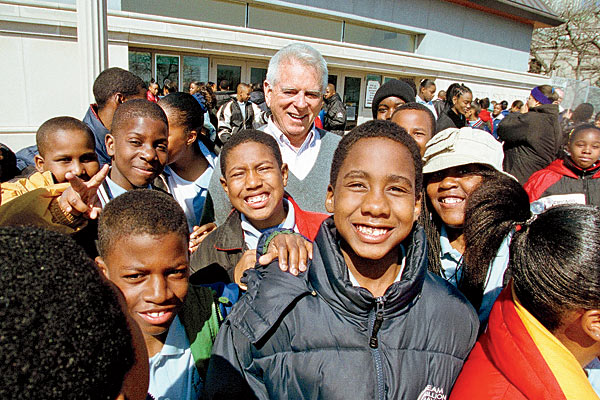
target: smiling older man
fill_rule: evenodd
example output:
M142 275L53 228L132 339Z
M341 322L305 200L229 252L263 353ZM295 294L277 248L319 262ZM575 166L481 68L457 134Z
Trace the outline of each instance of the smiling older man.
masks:
M297 43L286 46L278 51L270 61L264 86L266 103L270 107L272 114L264 131L275 138L281 150L283 162L287 164L290 172L286 190L297 202L300 207L308 211L325 212L325 200L332 158L340 137L315 127L314 120L321 108L328 78L327 64L320 53L308 45ZM214 205L216 224L222 223L230 211L231 206L220 184L218 174L213 174L209 188Z

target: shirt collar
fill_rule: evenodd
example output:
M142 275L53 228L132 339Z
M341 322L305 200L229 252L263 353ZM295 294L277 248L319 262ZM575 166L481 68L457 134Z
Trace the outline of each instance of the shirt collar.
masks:
M442 224L440 234L440 244L442 256L448 256L458 261L462 258L462 254L457 250L452 247L448 238L447 231L444 224Z
M277 141L280 146L283 145L293 150L294 152L299 153L314 145L320 136L313 123L313 125L303 143L299 148L295 148L284 134L275 123L272 116L268 120L267 128L265 130L266 132L271 134Z
M401 258L402 258L400 270L393 283L397 282L401 280L403 271L405 267L406 255L405 249L403 245L401 244L400 243L401 254ZM354 275L352 273L348 267L349 278L352 284L352 286L357 287L361 287L360 283L358 281Z
M127 190L123 188L110 179L107 175L106 180L106 181L110 190L111 198L113 199L127 192Z
M420 104L427 105L433 105L433 102L431 101L427 102L421 98L420 97L418 94L416 97L416 102Z
M185 329L180 321L177 315L169 328L167 336L164 345L160 352L152 358L156 357L176 355L183 354L186 349L190 347L189 341L186 334Z
M279 224L277 228L285 229L294 230L295 224L295 213L294 209L292 205L287 199L283 199L284 206L287 207L287 215L283 223ZM247 219L244 214L240 213L242 230L244 231L244 234L248 234L254 237L259 238L262 234L262 232L253 226Z

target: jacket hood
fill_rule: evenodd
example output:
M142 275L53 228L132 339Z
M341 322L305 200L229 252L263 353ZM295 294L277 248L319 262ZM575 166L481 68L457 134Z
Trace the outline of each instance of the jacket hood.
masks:
M340 237L331 216L322 225L316 238L312 264L308 272L310 283L319 295L341 314L366 317L375 305L376 298L366 289L352 286L348 270L339 246ZM417 224L403 243L406 250L406 261L404 270L400 281L394 283L388 288L383 296L384 300L384 318L397 316L407 311L414 303L421 292L427 268L427 253L426 240L423 228Z

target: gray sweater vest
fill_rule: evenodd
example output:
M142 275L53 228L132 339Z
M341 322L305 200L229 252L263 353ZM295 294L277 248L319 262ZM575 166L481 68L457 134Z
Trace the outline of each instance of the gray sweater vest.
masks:
M320 212L326 213L325 204L327 186L329 185L330 171L333 155L341 138L342 137L319 129L321 144L318 156L312 168L307 176L302 180L300 180L290 172L288 178L288 182L285 189L302 209L307 211ZM230 202L220 183L221 172L220 171L220 156L215 163L215 168L209 186L209 191L214 204L215 222L217 225L221 225L227 217L232 207Z

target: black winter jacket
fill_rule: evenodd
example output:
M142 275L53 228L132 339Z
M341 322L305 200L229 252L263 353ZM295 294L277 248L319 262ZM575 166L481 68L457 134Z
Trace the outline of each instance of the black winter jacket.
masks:
M324 99L324 108L325 114L323 124L323 128L328 131L343 135L345 129L346 119L346 108L337 92L328 99Z
M460 114L456 114L451 108L447 108L439 115L436 124L436 134L446 129L451 128L461 128L466 126L466 119L464 115Z
M505 156L503 166L505 171L516 177L521 184L525 183L533 173L549 165L556 157L562 143L562 134L558 122L558 106L554 104L547 104L532 108L526 114L511 113L502 120L497 129L497 134L504 143L504 150Z
M229 399L238 398L281 399L416 399L431 394L448 395L465 359L475 342L479 323L475 311L457 289L427 271L426 239L422 228L418 225L403 244L407 250L406 263L401 281L392 284L381 298L375 298L365 289L352 286L340 248L333 218L324 221L316 238L312 264L305 275L297 277L281 271L276 263L249 271L248 291L236 305L223 326L214 345L205 387L209 398Z

